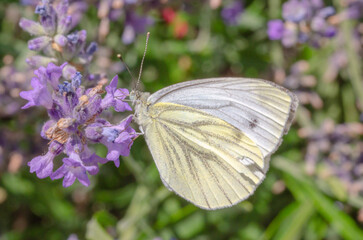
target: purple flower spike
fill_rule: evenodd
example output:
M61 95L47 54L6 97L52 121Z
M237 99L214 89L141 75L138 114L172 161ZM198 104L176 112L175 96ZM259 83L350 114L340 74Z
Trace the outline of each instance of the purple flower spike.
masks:
M133 109L125 102L122 101L129 95L129 91L126 89L120 89L122 88L117 89L118 76L117 75L111 80L110 85L106 87L106 91L107 93L103 100L101 105L103 109L106 109L112 106L114 107L115 111L120 112L122 112L126 110L130 111Z
M236 1L223 8L221 14L224 21L227 25L237 25L239 18L241 15L243 11L243 6L241 1Z
M42 26L38 23L28 19L22 18L21 17L19 24L20 27L25 31L26 31L32 35L38 36L43 35L45 35L45 32Z
M51 175L53 170L53 161L54 157L58 155L62 152L63 148L63 146L57 142L55 141L50 144L47 154L33 158L28 164L31 173L36 172L37 177L40 178L45 178Z
M46 36L42 36L28 41L28 48L31 50L35 51L39 51L43 49L48 45L49 45L52 39L50 37Z
M277 20L272 20L268 22L268 35L271 40L279 40L282 38L284 31L284 24L282 20L276 19Z

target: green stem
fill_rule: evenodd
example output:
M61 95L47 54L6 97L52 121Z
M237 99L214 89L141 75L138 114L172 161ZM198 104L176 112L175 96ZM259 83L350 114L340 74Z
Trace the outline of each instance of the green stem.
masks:
M354 21L350 20L344 20L341 24L341 28L343 32L344 41L345 45L345 49L348 57L348 64L347 69L354 92L358 101L358 107L360 111L363 111L363 80L362 76L363 76L362 68L361 64L362 62L358 54L358 52L354 47L354 40L353 35L354 25ZM341 1L336 0L335 2L341 11L345 8L341 5Z

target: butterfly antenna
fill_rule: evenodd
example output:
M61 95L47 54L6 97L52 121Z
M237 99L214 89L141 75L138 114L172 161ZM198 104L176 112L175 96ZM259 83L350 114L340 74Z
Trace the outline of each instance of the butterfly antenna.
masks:
M119 59L124 65L130 75L132 79L132 81L135 81L135 77L134 76L130 70L128 66L124 60L121 54L117 54L117 58L119 58Z
M144 61L147 50L148 41L149 41L150 32L148 32L146 37L146 41L145 46L143 57L142 59L140 68L137 82L135 88L136 91L140 82L141 75Z

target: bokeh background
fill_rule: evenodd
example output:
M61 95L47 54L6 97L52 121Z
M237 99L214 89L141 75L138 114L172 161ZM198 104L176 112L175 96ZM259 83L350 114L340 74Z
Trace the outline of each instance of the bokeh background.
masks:
M69 12L74 15L74 30L87 30L87 42L97 42L98 48L89 64L89 72L106 74L110 78L117 74L120 78L119 86L130 89L133 80L115 54L121 53L133 73L137 75L145 44L146 31L151 32L142 78L142 87L145 91L154 92L168 85L192 79L228 76L261 78L271 80L292 90L299 96L300 104L295 121L278 151L273 155L267 177L251 198L231 208L214 211L201 210L168 191L163 184L143 138L135 140L129 157L122 157L120 167L116 168L113 163L103 164L98 175L90 176L91 185L86 187L77 182L68 188L63 188L60 180L40 179L30 173L27 164L31 159L47 152L47 143L39 134L43 123L49 118L43 108L19 109L27 102L19 97L19 92L30 89L30 81L35 68L25 62L33 55L42 54L29 50L26 42L33 38L19 27L20 17L38 20L34 10L38 0L11 1L7 0L0 4L0 240L35 239L243 239L363 239L363 90L362 49L363 25L362 21L363 1L357 0L320 1L316 0L265 1L261 0L225 1L220 0L186 1L151 0L70 0ZM107 118L114 122L126 116L115 112L109 112ZM94 145L97 154L104 157L108 150L102 145Z

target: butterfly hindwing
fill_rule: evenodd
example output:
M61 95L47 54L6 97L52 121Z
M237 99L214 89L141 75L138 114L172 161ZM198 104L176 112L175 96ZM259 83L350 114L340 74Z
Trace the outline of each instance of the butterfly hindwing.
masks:
M261 182L265 176L263 172L264 164L262 152L256 144L240 130L223 120L195 108L171 103L157 103L149 106L148 110L151 120L144 128L146 140L162 179L166 186L187 200L204 209L216 209L231 206L250 196Z

